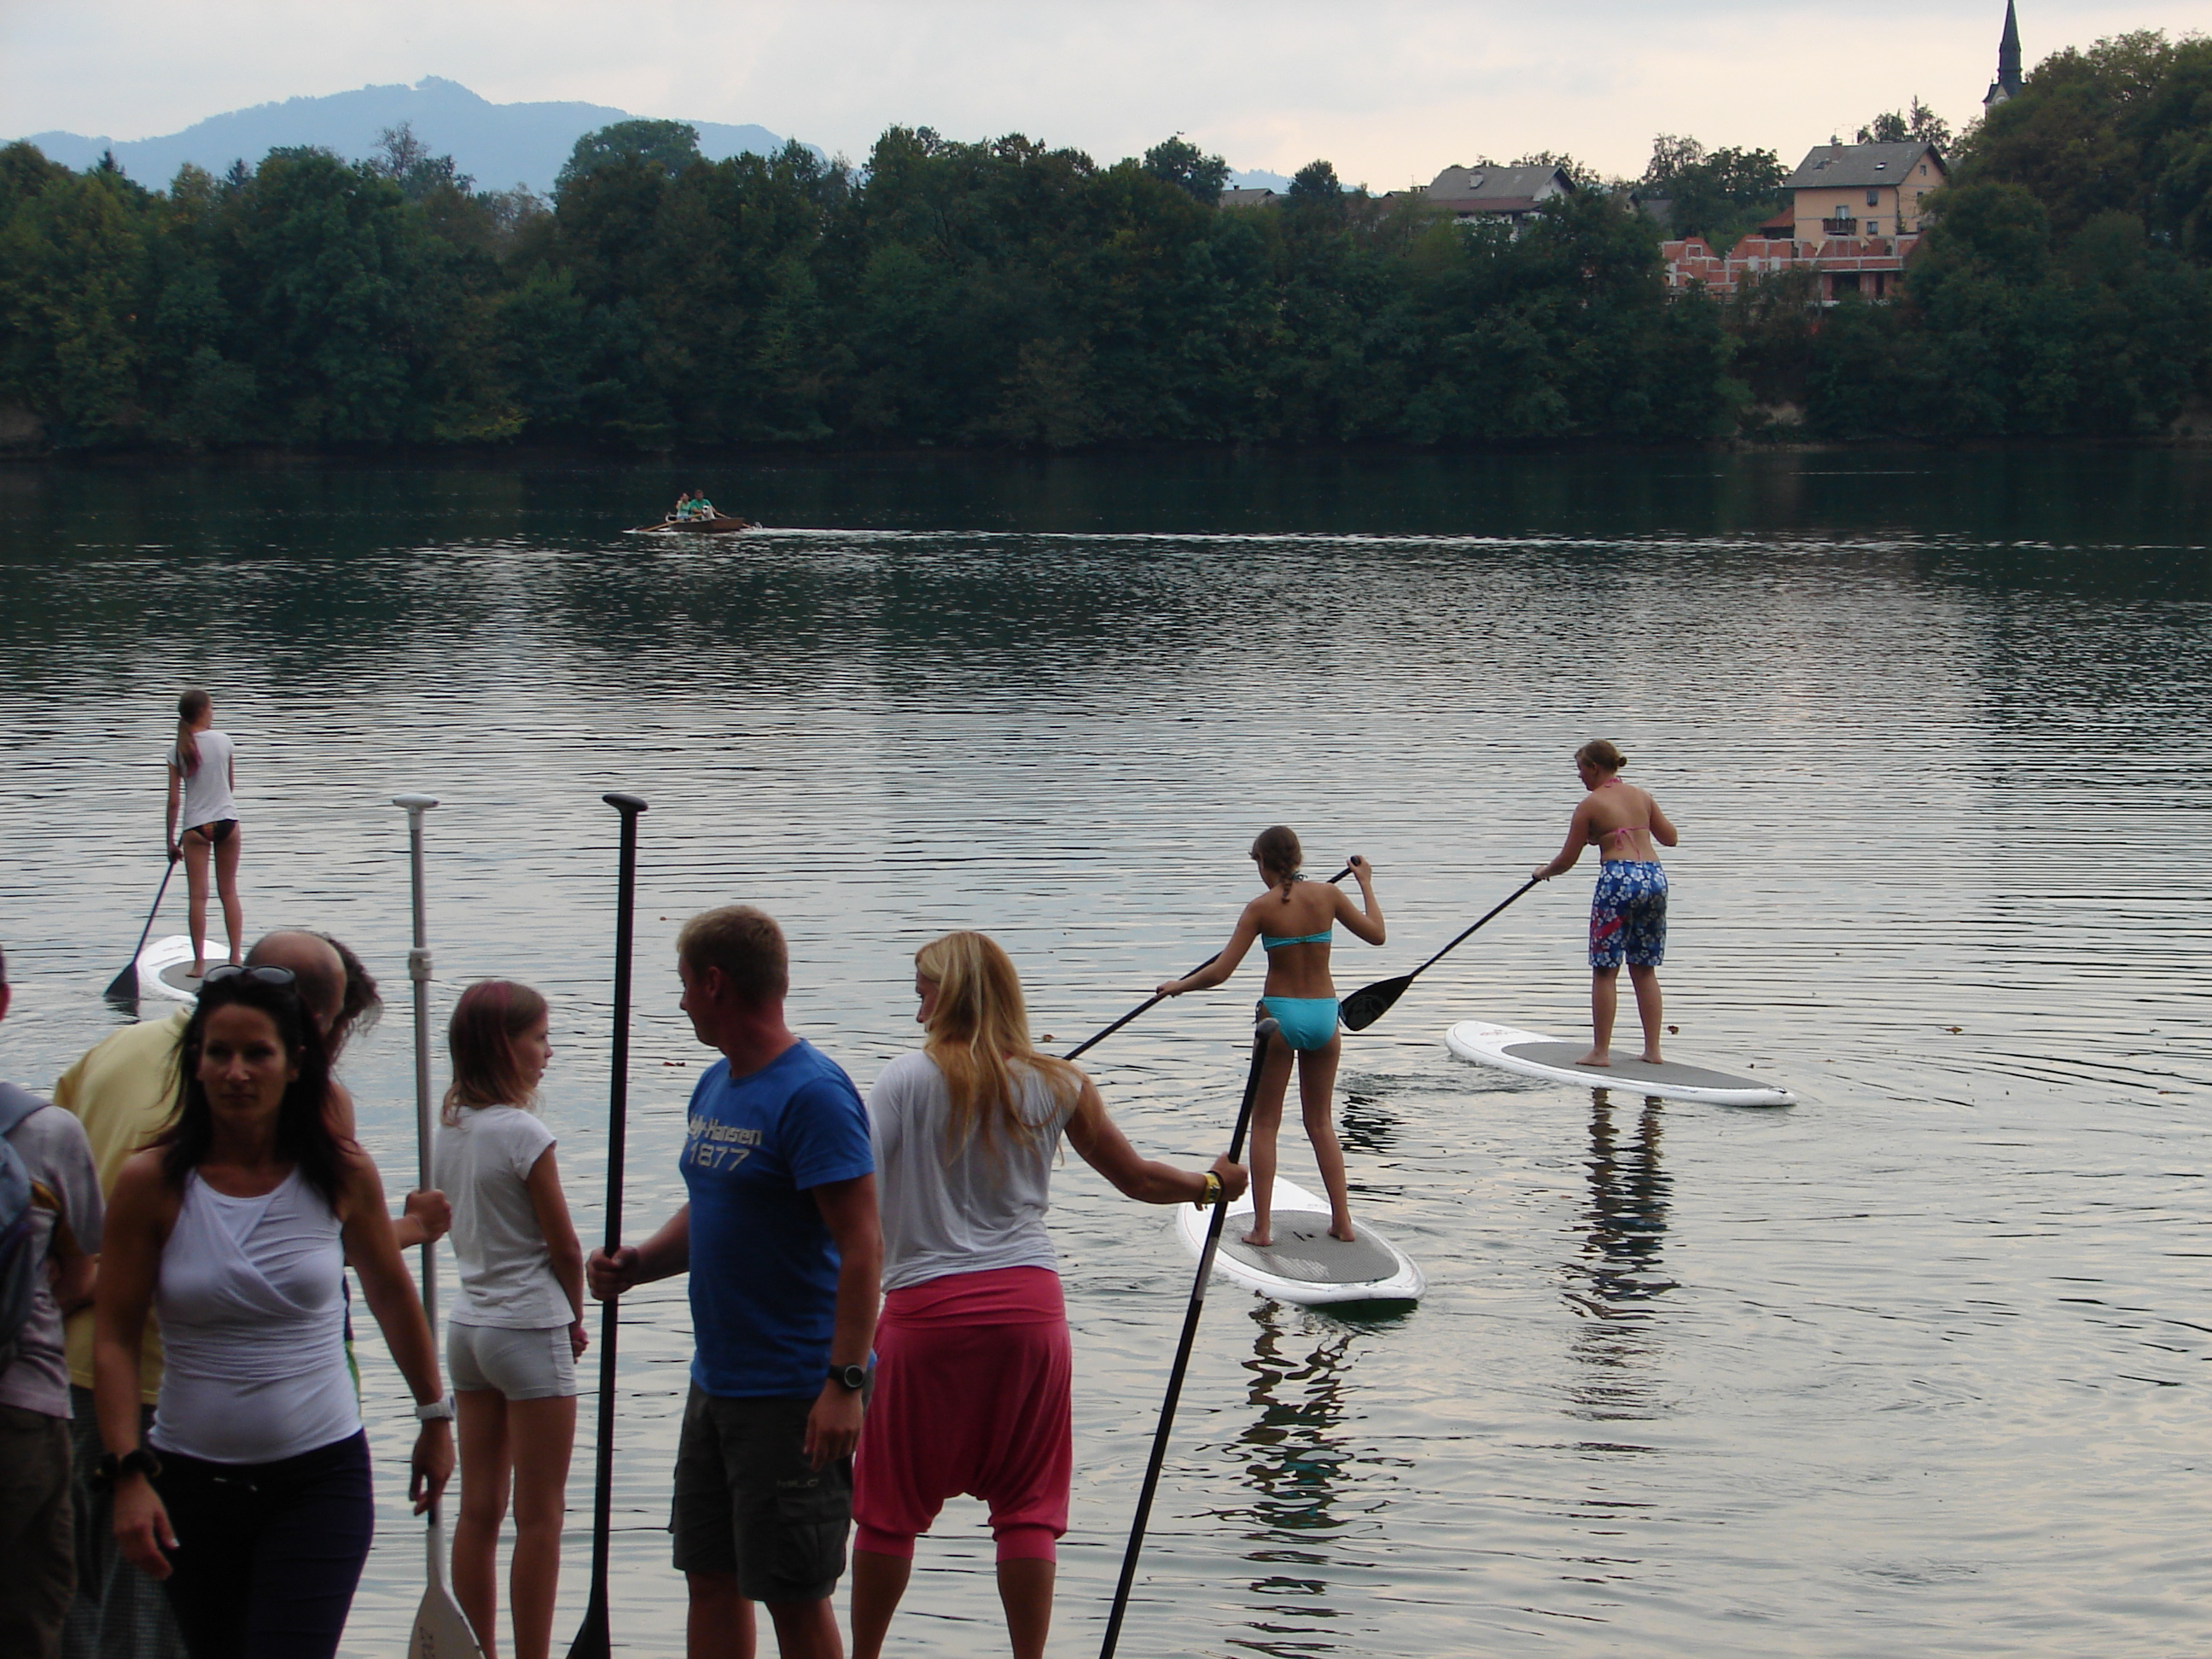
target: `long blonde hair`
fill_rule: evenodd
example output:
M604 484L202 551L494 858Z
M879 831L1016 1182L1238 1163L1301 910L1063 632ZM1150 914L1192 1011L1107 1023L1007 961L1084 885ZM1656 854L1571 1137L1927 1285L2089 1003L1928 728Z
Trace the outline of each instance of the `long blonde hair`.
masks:
M937 999L927 1026L925 1049L945 1079L950 1103L945 1152L948 1159L975 1137L988 1148L998 1149L1001 1141L1032 1144L1048 1133L1052 1122L1033 1122L1022 1113L1023 1072L1041 1078L1063 1111L1073 1111L1081 1095L1082 1074L1074 1066L1038 1050L1032 1042L1019 978L1009 956L994 940L979 932L962 931L945 935L923 947L915 956L917 973L937 986Z

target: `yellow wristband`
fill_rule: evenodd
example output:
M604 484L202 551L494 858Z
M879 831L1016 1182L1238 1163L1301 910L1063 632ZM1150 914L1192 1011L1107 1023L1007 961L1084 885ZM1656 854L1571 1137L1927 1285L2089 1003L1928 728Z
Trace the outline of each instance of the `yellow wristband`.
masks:
M1221 1202L1224 1190L1219 1177L1210 1170L1204 1173L1205 1189L1202 1196L1194 1201L1194 1206L1201 1209Z

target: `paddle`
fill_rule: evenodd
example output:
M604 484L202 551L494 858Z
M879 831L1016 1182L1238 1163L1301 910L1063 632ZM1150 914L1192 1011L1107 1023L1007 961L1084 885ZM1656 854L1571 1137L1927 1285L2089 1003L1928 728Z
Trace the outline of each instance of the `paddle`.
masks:
M1429 959L1407 975L1365 986L1341 1001L1339 1017L1346 1028L1357 1032L1370 1026L1394 1006L1414 979L1534 886L1539 879L1534 878L1451 940Z
M648 809L646 800L623 793L607 793L602 799L621 815L617 880L605 1253L611 1258L620 1249L625 1131L634 901L639 815ZM587 1607L567 1659L607 1659L611 1652L608 1596L618 1299L603 1301L591 1577Z
M1062 1060L1073 1060L1164 1000L1160 994L1156 994L1063 1055ZM1217 958L1219 953L1216 952L1181 977L1188 977L1203 969ZM1348 865L1329 878L1331 884L1339 883L1352 872L1352 866Z
M1101 1659L1113 1659L1132 1589L1150 1511L1158 1487L1174 1419L1229 1206L1226 1194L1213 1206L1164 1397L1101 1651ZM1261 1020L1255 1028L1250 1065L1228 1154L1232 1163L1241 1158L1269 1042L1279 1029L1273 1018Z
M414 988L414 1024L419 1188L431 1188L429 996L431 954L427 945L424 884L423 814L438 804L434 798L410 794L394 798L393 804L407 811L409 820L413 939L407 966ZM483 1649L451 1589L440 1506L434 1499L427 1510L426 1547L428 1582L417 1610L409 1643L410 1659L482 1659ZM434 1342L438 1330L434 1241L426 1240L422 1247L422 1298Z
M166 891L166 887L178 860L172 860L166 866L155 902L148 915L141 937L126 967L109 983L103 994L109 1001L136 1002L138 994L138 961Z

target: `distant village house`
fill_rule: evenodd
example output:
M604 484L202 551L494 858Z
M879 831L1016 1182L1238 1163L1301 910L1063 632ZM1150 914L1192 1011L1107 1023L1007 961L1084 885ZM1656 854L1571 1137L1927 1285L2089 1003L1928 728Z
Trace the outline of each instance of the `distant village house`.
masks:
M1450 213L1457 224L1501 221L1519 228L1533 217L1545 201L1572 193L1577 186L1563 169L1544 165L1504 167L1480 165L1446 167L1429 185L1393 194L1412 195Z

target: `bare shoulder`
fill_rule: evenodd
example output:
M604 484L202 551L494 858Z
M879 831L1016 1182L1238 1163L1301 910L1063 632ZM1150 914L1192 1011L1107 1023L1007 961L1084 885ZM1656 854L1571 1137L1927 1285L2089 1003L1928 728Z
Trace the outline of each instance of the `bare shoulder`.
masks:
M167 1185L161 1167L164 1152L161 1148L149 1148L131 1155L119 1168L112 1197L118 1200L127 1195L138 1196Z
M162 1167L163 1149L151 1148L131 1155L122 1165L106 1202L106 1224L112 1238L118 1228L129 1226L133 1221L151 1221L165 1234L181 1206L182 1194L168 1182Z

